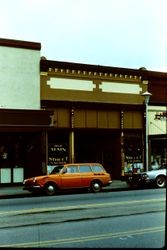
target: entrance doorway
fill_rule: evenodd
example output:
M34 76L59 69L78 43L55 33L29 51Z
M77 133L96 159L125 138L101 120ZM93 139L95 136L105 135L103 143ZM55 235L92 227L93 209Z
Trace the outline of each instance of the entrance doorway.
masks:
M121 161L120 140L120 133L116 132L115 133L106 131L81 131L79 132L75 132L75 146L76 162L99 162L105 167L106 171L110 173L114 179L119 179L121 176Z

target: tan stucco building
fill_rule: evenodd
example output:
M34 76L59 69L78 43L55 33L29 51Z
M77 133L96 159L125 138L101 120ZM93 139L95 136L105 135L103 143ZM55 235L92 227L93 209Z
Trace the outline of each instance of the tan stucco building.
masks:
M52 119L53 126L47 130L47 142L49 149L54 144L56 145L61 144L66 145L66 160L72 162L88 162L90 161L101 162L114 178L121 178L127 172L131 170L132 164L137 168L143 169L143 159L144 147L143 143L144 123L144 110L142 93L148 89L148 81L143 80L143 70L136 70L102 66L81 64L65 62L50 61L43 58L40 63L41 67L41 107L54 110L54 115ZM59 162L59 158L47 156L47 165L56 164Z

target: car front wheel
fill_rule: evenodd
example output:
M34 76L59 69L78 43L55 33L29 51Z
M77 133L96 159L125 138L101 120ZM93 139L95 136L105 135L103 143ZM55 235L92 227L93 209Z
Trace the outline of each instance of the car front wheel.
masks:
M158 176L156 179L156 186L160 188L162 188L166 186L166 180L165 176Z

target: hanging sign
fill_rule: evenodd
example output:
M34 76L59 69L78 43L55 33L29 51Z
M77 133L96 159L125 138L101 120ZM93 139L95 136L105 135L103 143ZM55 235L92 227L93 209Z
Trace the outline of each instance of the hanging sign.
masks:
M159 112L158 114L158 111L155 115L155 116L154 120L167 121L167 112Z
M48 165L53 165L67 163L68 161L68 148L66 144L61 144L49 143L48 148Z

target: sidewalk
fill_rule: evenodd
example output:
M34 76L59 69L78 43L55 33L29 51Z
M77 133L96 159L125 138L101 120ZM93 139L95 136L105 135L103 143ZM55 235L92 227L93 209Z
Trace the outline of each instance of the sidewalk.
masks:
M23 190L23 185L19 185L21 186L17 186L1 187L0 185L0 199L11 198L24 197L29 196L32 194L29 191ZM113 180L111 185L104 188L102 188L106 191L110 191L124 190L128 189L128 186L126 182L125 181L117 180Z

